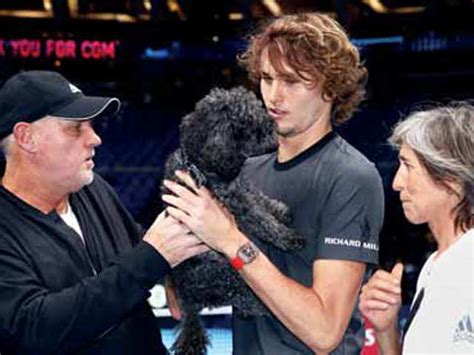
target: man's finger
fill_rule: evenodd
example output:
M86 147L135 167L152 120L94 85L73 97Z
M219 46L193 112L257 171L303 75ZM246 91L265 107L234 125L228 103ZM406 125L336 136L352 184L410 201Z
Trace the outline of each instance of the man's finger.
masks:
M164 184L166 188L170 190L173 194L190 202L192 202L196 197L196 193L188 188L181 185L173 181L169 180L164 180L163 184Z
M197 194L199 193L199 189L192 178L189 174L180 170L177 170L176 169L175 174L178 178L181 181L187 186L194 192Z
M165 220L166 216L166 212L164 211L163 211L157 216L156 220L157 222L161 222Z
M170 235L175 236L179 235L188 234L191 236L189 228L185 225L177 220L173 218L173 224L167 227L167 233Z
M177 208L189 215L191 214L192 206L189 202L181 198L172 195L166 194L164 194L161 199L169 205Z
M190 216L181 210L177 208L170 206L168 206L166 210L167 210L170 215L181 222L188 228L191 230L192 230L189 223L190 221Z

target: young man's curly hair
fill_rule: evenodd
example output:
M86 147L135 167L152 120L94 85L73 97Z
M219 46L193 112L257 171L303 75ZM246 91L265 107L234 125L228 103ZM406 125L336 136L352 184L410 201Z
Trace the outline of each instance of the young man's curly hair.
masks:
M288 65L304 80L309 80L316 84L323 79L323 99L333 101L333 122L342 123L348 120L364 97L368 72L361 62L357 48L350 42L345 32L337 22L327 15L316 13L300 13L302 14L286 15L263 25L259 32L251 37L248 49L239 58L240 62L245 66L249 73L252 81L259 83L261 75L261 60L263 51L267 49L270 62L277 72L285 73L284 65Z

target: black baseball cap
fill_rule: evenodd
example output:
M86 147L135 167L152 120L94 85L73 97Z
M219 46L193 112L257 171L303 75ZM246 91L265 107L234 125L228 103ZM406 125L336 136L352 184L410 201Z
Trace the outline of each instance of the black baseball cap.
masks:
M4 85L0 91L0 139L4 138L11 133L16 123L21 122L33 122L47 116L52 116L67 120L72 120L76 121L87 120L104 115L114 115L119 111L121 103L117 98L89 96L85 96L82 91L57 72L49 71L25 71L11 77Z

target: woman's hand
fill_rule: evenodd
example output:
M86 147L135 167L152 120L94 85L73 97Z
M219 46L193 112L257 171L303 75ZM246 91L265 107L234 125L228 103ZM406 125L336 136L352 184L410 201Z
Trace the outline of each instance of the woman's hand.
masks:
M390 272L382 270L378 270L362 288L359 304L359 308L361 312L373 325L377 332L384 332L396 326L398 318L398 314L401 304L401 280L403 272L403 264L397 263Z

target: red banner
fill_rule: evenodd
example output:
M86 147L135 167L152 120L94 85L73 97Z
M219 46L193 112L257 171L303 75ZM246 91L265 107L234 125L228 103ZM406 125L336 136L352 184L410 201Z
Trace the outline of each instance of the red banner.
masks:
M28 58L65 59L103 60L114 60L117 56L117 48L121 43L117 40L108 41L96 40L76 40L72 39L66 40L58 39L28 39L24 38L18 39L0 39L0 57L21 58Z
M361 353L361 355L378 355L378 349L376 340L375 335L375 331L372 325L368 320L364 319L365 329L365 342L364 347Z

